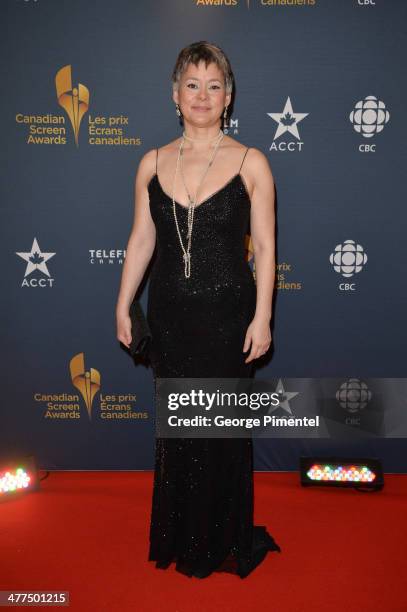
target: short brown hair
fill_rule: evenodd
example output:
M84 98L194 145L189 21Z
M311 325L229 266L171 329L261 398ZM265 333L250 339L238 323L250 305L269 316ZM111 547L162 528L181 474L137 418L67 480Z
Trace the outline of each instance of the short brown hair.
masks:
M191 63L198 67L199 62L203 60L206 67L212 62L216 64L224 75L226 93L231 93L233 89L234 78L230 63L226 55L220 47L206 41L199 41L189 45L181 50L178 56L172 75L173 88L178 89L181 76L186 68Z

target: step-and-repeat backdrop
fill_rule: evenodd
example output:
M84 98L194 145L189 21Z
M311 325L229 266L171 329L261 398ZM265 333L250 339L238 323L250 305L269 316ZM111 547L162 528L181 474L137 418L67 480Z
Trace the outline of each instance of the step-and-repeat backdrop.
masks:
M405 377L406 303L405 99L406 3L399 0L154 0L3 0L1 7L2 80L1 199L3 286L1 305L2 351L1 455L34 453L43 469L149 469L153 468L154 402L152 368L134 361L116 339L115 308L134 208L134 176L143 153L182 134L171 95L171 73L181 47L205 39L220 46L230 59L237 84L232 116L226 132L244 144L261 149L268 158L276 181L277 247L276 292L273 323L273 349L267 360L257 364L256 377L273 381L284 398L283 413L295 415L301 407L300 385L294 380L328 377L337 381L337 419L353 431L341 437L255 439L255 469L296 470L300 454L333 454L380 457L387 472L407 470L407 446L397 423L390 427L384 416L392 401L370 402L375 379ZM146 306L148 274L141 290L141 303ZM255 276L255 262L249 249L247 255Z

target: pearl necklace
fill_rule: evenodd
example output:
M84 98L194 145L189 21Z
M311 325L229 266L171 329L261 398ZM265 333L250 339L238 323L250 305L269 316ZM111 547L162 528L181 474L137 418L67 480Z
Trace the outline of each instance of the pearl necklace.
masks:
M183 135L178 151L176 167L174 177L172 193L173 211L176 227L181 248L183 253L184 267L184 272L185 278L189 278L191 274L191 246L194 212L196 206L198 193L204 178L206 175L212 163L224 134L224 133L221 129L216 139L216 143L214 150L197 188L194 199L192 199L185 184L182 167L183 149L185 142L185 132ZM188 220L187 224L188 228L187 237L187 248L185 249L179 227L176 211L176 203L174 197L175 185L178 168L181 161L181 172L185 188L187 192L189 201L188 208Z

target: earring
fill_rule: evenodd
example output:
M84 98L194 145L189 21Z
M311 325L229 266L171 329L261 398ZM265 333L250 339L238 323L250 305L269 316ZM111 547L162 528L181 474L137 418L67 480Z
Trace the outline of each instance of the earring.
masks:
M223 116L224 120L223 125L223 129L226 129L227 127L227 107L226 105L224 111Z
M179 117L181 116L181 113L180 108L178 104L176 104L176 112Z

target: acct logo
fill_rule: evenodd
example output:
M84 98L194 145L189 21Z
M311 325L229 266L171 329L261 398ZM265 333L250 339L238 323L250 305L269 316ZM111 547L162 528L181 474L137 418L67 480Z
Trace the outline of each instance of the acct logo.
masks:
M281 409L289 415L293 415L292 407L290 402L295 397L299 395L299 392L292 391L292 392L286 390L284 386L283 380L280 378L277 383L274 393L278 395L279 402L275 406L271 406L267 412L267 414L270 414L278 409Z
M288 96L282 112L266 114L278 124L276 131L273 138L273 142L270 146L269 150L280 151L301 151L304 143L301 141L299 132L298 125L309 113L294 113L291 101ZM282 139L277 143L275 141L281 138L284 135L289 135L294 136L295 140L286 138Z
M343 244L338 244L330 255L329 260L335 271L339 273L345 278L349 278L360 272L363 268L367 261L367 255L362 246L356 243L352 240L346 240ZM356 288L355 283L340 283L339 288L342 290L355 290Z
M101 392L101 373L93 367L86 368L84 352L80 352L72 357L69 363L70 382L80 393L72 393L64 391L60 393L41 393L37 391L34 395L34 399L43 411L43 418L49 420L79 420L83 418L89 421L93 421L93 414L96 410L98 419L115 420L149 420L149 413L136 410L134 404L137 400L136 394L106 394ZM99 403L94 399L99 392Z
M355 131L367 139L371 139L382 131L390 118L390 113L386 108L385 103L374 96L368 96L363 100L358 101L355 105L354 109L350 112L349 119L353 126ZM359 152L375 152L376 148L375 144L361 144L359 146Z
M141 137L126 136L126 131L129 126L129 117L123 114L115 115L90 114L90 91L87 85L72 78L72 65L65 65L57 71L55 78L55 87L54 100L64 111L65 115L55 115L51 113L42 114L16 113L15 120L17 124L27 128L26 143L33 145L65 145L70 142L69 133L73 133L73 140L78 148L80 140L79 136L83 131L87 144L97 146L132 146L141 144Z
M27 262L23 280L21 286L24 287L53 287L54 278L52 278L48 269L47 262L57 253L53 252L42 252L36 238L34 238L30 252L16 252L17 255Z

